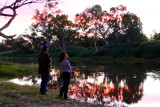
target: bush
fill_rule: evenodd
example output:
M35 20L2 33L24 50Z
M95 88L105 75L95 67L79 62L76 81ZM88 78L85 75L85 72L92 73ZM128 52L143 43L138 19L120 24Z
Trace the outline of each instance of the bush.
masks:
M143 58L150 59L160 58L160 40L152 40L154 41L146 42L140 45L142 46L139 47L139 51L141 51L141 56L139 57Z

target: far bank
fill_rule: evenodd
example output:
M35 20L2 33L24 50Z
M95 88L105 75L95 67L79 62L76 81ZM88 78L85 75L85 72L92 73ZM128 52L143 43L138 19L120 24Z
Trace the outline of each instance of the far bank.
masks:
M160 58L160 41L149 41L151 42L146 42L139 44L129 44L117 45L113 45L98 47L98 51L96 51L94 47L85 48L81 47L74 47L67 50L65 50L69 56L70 59L79 60L83 59L84 60L92 59L109 60L135 60L139 61L144 60L159 60ZM40 50L36 52L25 50L15 49L17 50L12 50L4 52L0 52L0 57L12 57L29 58L37 58L40 52ZM53 59L58 59L59 55L61 51L60 49L51 48L49 51L49 53Z

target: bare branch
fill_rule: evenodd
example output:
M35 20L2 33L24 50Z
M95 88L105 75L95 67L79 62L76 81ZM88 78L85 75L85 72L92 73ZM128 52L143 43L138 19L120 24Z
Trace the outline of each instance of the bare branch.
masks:
M0 29L0 36L4 37L5 38L10 38L15 36L16 35L8 36L2 33L2 31L8 27L9 27L9 26L15 18L17 15L16 13L17 9L18 9L23 6L29 4L37 3L41 3L45 1L46 0L16 0L11 4L6 6L6 5L0 9L0 16L10 17L10 18L7 23L4 24ZM8 9L12 10L13 13L12 14L10 13L3 13L4 9L5 10Z
M16 16L15 14L4 26L0 28L0 32L5 29L9 26Z
M16 34L14 35L6 35L1 32L0 31L0 36L4 38L12 38L16 36Z
M13 17L13 15L11 14L0 13L0 17L1 16Z

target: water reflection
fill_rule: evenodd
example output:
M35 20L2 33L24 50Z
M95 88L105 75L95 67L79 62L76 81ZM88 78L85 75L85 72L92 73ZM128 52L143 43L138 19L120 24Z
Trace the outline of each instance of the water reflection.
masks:
M34 76L29 76L20 78L16 78L8 81L11 82L16 83L20 85L28 85L33 86L31 85L39 86L40 82L41 82L40 77L36 75L32 75Z
M146 96L146 93L148 94L145 90L151 86L147 86L148 82L146 82L152 79L156 79L157 80L157 84L155 85L160 85L160 78L159 63L153 63L131 62L130 63L124 62L90 62L88 63L87 61L80 64L74 72L74 75L71 76L71 81L69 87L69 97L73 99L80 100L80 101L92 103L110 106L118 105L119 106L126 106L134 104L138 104L142 100L144 105L145 102L142 96ZM48 85L48 89L53 91L58 92L62 84L62 78L60 75L59 70L59 66L53 66L54 68L51 73L51 79ZM40 78L37 76L31 76L29 77L25 77L18 80L29 81L33 83L32 85L39 85L40 83ZM75 65L79 62L71 62L71 65ZM159 94L160 96L160 92L156 91L158 96ZM153 89L150 91L154 91ZM154 96L155 98L156 100L156 96ZM156 103L160 104L160 103L156 102ZM157 88L160 89L160 87ZM144 86L145 83L145 88Z

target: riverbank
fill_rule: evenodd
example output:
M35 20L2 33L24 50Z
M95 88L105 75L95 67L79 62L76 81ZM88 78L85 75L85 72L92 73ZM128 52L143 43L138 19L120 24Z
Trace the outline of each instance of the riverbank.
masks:
M80 101L70 99L68 100L60 99L58 98L58 94L54 92L49 91L46 95L41 95L39 92L39 87L33 86L23 86L17 85L13 83L6 82L2 82L1 84L0 82L0 106L5 107L38 107L95 107L95 105L90 104L86 103L78 102ZM97 104L96 107L98 106Z
M153 59L155 60L160 59L160 41L158 40L156 41L151 41L138 44L121 44L105 46L98 47L98 52L97 50L96 52L94 47L83 48L85 47L73 47L69 49L66 50L67 54L68 54L69 58L76 59L82 58L85 59L122 59L136 60L143 59ZM24 58L35 57L37 58L40 52L40 50L36 52L32 52L34 51L15 49L17 50L9 50L5 52L0 52L0 57L20 57ZM60 49L50 48L49 52L50 56L54 58L58 58L61 51Z
M86 107L91 106L89 107L94 107L94 105L88 103L84 103L77 100L69 99L70 100L59 99L58 97L58 93L56 93L51 90L45 95L41 95L39 92L39 86L28 86L18 85L7 81L12 78L25 76L28 75L32 75L37 74L37 68L36 66L24 65L20 65L8 63L0 63L0 106L5 107L23 107L21 106L30 107L69 107Z
M103 61L112 62L160 62L160 58L154 59L150 59L134 58L83 58L73 57L69 57L68 60L71 61L94 61L92 62L96 61L100 61L99 62ZM38 61L38 57L37 56L35 57L1 57L0 55L0 63L1 61L4 62L8 62L19 63L26 64L30 63L30 64L31 65L35 65L39 66L37 65ZM58 57L52 57L51 55L54 64L60 64L56 62L58 62ZM33 62L31 63L29 62Z
M7 78L5 77L9 78L20 77L28 75L35 74L39 71L37 71L38 69L39 68L35 66L23 65L18 64L6 63L0 63L0 77L3 78Z

